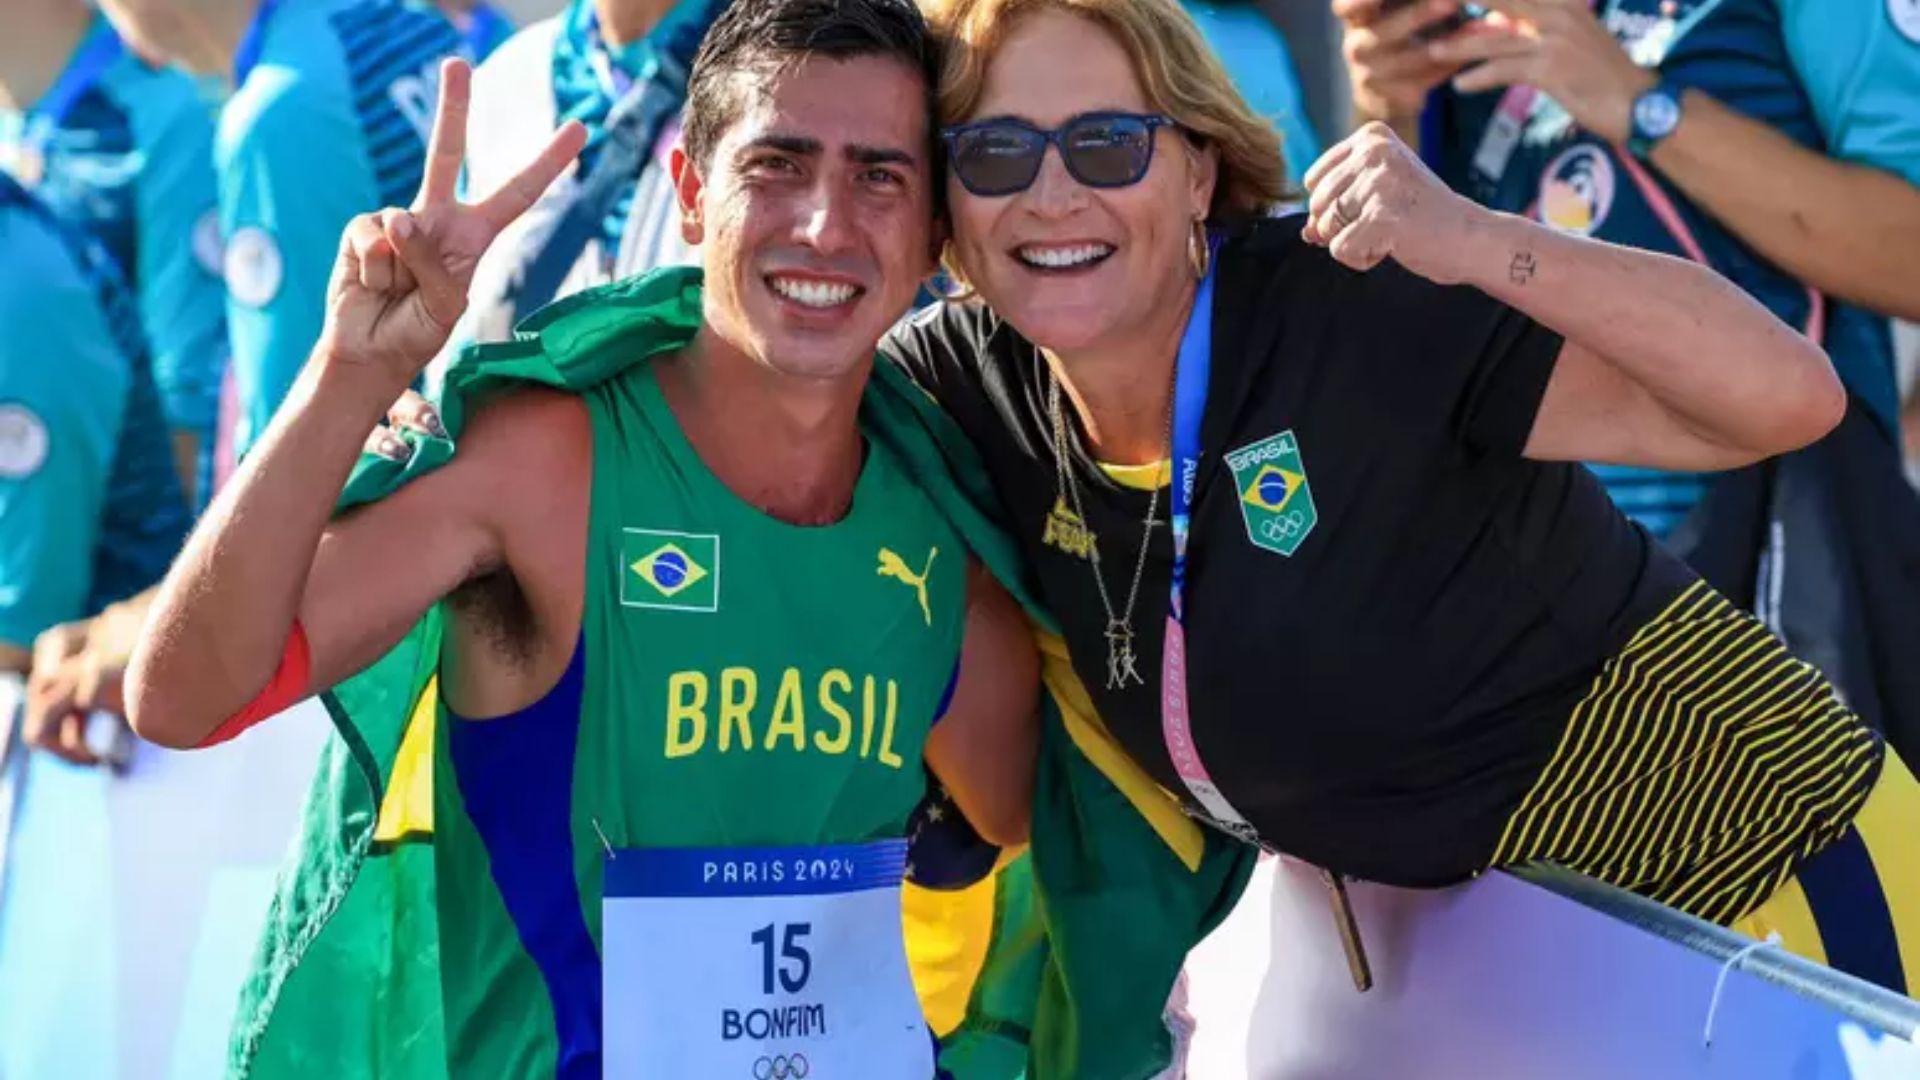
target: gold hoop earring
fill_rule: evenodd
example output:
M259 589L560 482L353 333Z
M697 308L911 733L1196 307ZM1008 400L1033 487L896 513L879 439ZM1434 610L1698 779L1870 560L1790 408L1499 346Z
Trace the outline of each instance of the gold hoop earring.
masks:
M956 260L952 257L952 247L950 243L943 246L936 270L927 283L928 292L940 300L953 303L964 303L974 300L979 295L972 285L957 268ZM947 285L954 286L951 290L943 286Z
M1204 217L1196 216L1193 220L1192 229L1189 236L1189 260L1196 280L1204 279L1210 270L1212 255L1206 229L1206 223Z
M953 276L950 272L943 269L930 277L926 283L927 293L937 300L957 304L970 302L978 297L977 291L968 283Z

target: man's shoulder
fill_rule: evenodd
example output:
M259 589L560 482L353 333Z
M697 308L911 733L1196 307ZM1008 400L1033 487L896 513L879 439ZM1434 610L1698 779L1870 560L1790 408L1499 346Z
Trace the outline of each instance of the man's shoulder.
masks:
M591 495L595 456L591 416L583 396L572 392L532 386L518 387L493 396L479 406L460 437L459 452L448 470L461 492L451 497L461 504L478 506L509 534L539 541L553 532L559 522Z
M359 150L351 107L352 96L344 72L336 58L332 63L322 60L262 65L253 71L219 112L215 151L217 164L224 170L258 159L276 160L295 152L310 157L334 153L354 153Z
M275 11L257 61L222 110L221 136L260 136L263 128L285 122L354 119L355 101L372 87L355 85L363 77L401 71L416 75L422 56L453 55L459 44L458 35L439 14L396 0L314 0L296 5L284 5Z
M568 439L588 432L590 425L589 411L581 392L529 384L519 385L490 396L475 405L472 416L460 440L461 454L525 461L530 457L546 461L557 455L565 456Z

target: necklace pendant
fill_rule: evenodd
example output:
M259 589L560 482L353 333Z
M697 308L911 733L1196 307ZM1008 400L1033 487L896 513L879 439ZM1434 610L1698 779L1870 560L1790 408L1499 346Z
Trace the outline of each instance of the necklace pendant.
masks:
M1136 654L1133 645L1134 633L1129 623L1121 620L1110 620L1106 633L1108 644L1108 671L1107 688L1116 690L1125 688L1130 683L1137 685L1145 685L1145 680L1139 673Z

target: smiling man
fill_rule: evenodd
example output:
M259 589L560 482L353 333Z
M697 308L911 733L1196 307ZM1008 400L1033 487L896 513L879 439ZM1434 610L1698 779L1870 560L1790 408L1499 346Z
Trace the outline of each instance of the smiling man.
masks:
M472 206L456 201L470 72L449 63L425 182L413 209L356 218L341 245L325 330L289 402L213 508L165 587L131 676L132 717L142 736L175 747L203 746L370 665L441 601L432 837L447 1066L453 1075L750 1076L758 1061L803 1054L818 1072L894 1079L932 1076L934 1043L907 973L898 909L908 819L927 788L923 759L985 836L1003 844L1024 838L1035 745L1036 656L1017 606L966 559L962 540L891 441L870 429L874 345L932 269L931 52L919 14L907 0L770 0L737 6L715 26L693 68L684 145L673 161L687 241L704 245L705 273L675 269L580 294L533 317L514 342L472 350L451 372L445 422L460 442L454 459L375 503L330 519L368 430L441 345L463 309L474 262L577 153L582 133L571 124L497 194Z

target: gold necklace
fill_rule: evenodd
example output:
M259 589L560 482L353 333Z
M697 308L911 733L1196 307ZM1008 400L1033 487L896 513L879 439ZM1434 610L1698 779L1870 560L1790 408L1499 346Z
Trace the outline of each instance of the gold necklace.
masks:
M1123 689L1129 684L1146 685L1139 671L1132 622L1153 528L1158 524L1156 517L1161 486L1155 483L1144 520L1141 544L1123 612L1116 615L1105 583L1098 535L1090 532L1089 558L1107 622L1105 633L1107 644L1107 689ZM1089 524L1077 483L1068 464L1068 430L1061 402L1061 383L1049 363L1048 407L1055 440L1057 497L1069 499L1084 528ZM1173 405L1170 386L1164 445L1170 448Z

